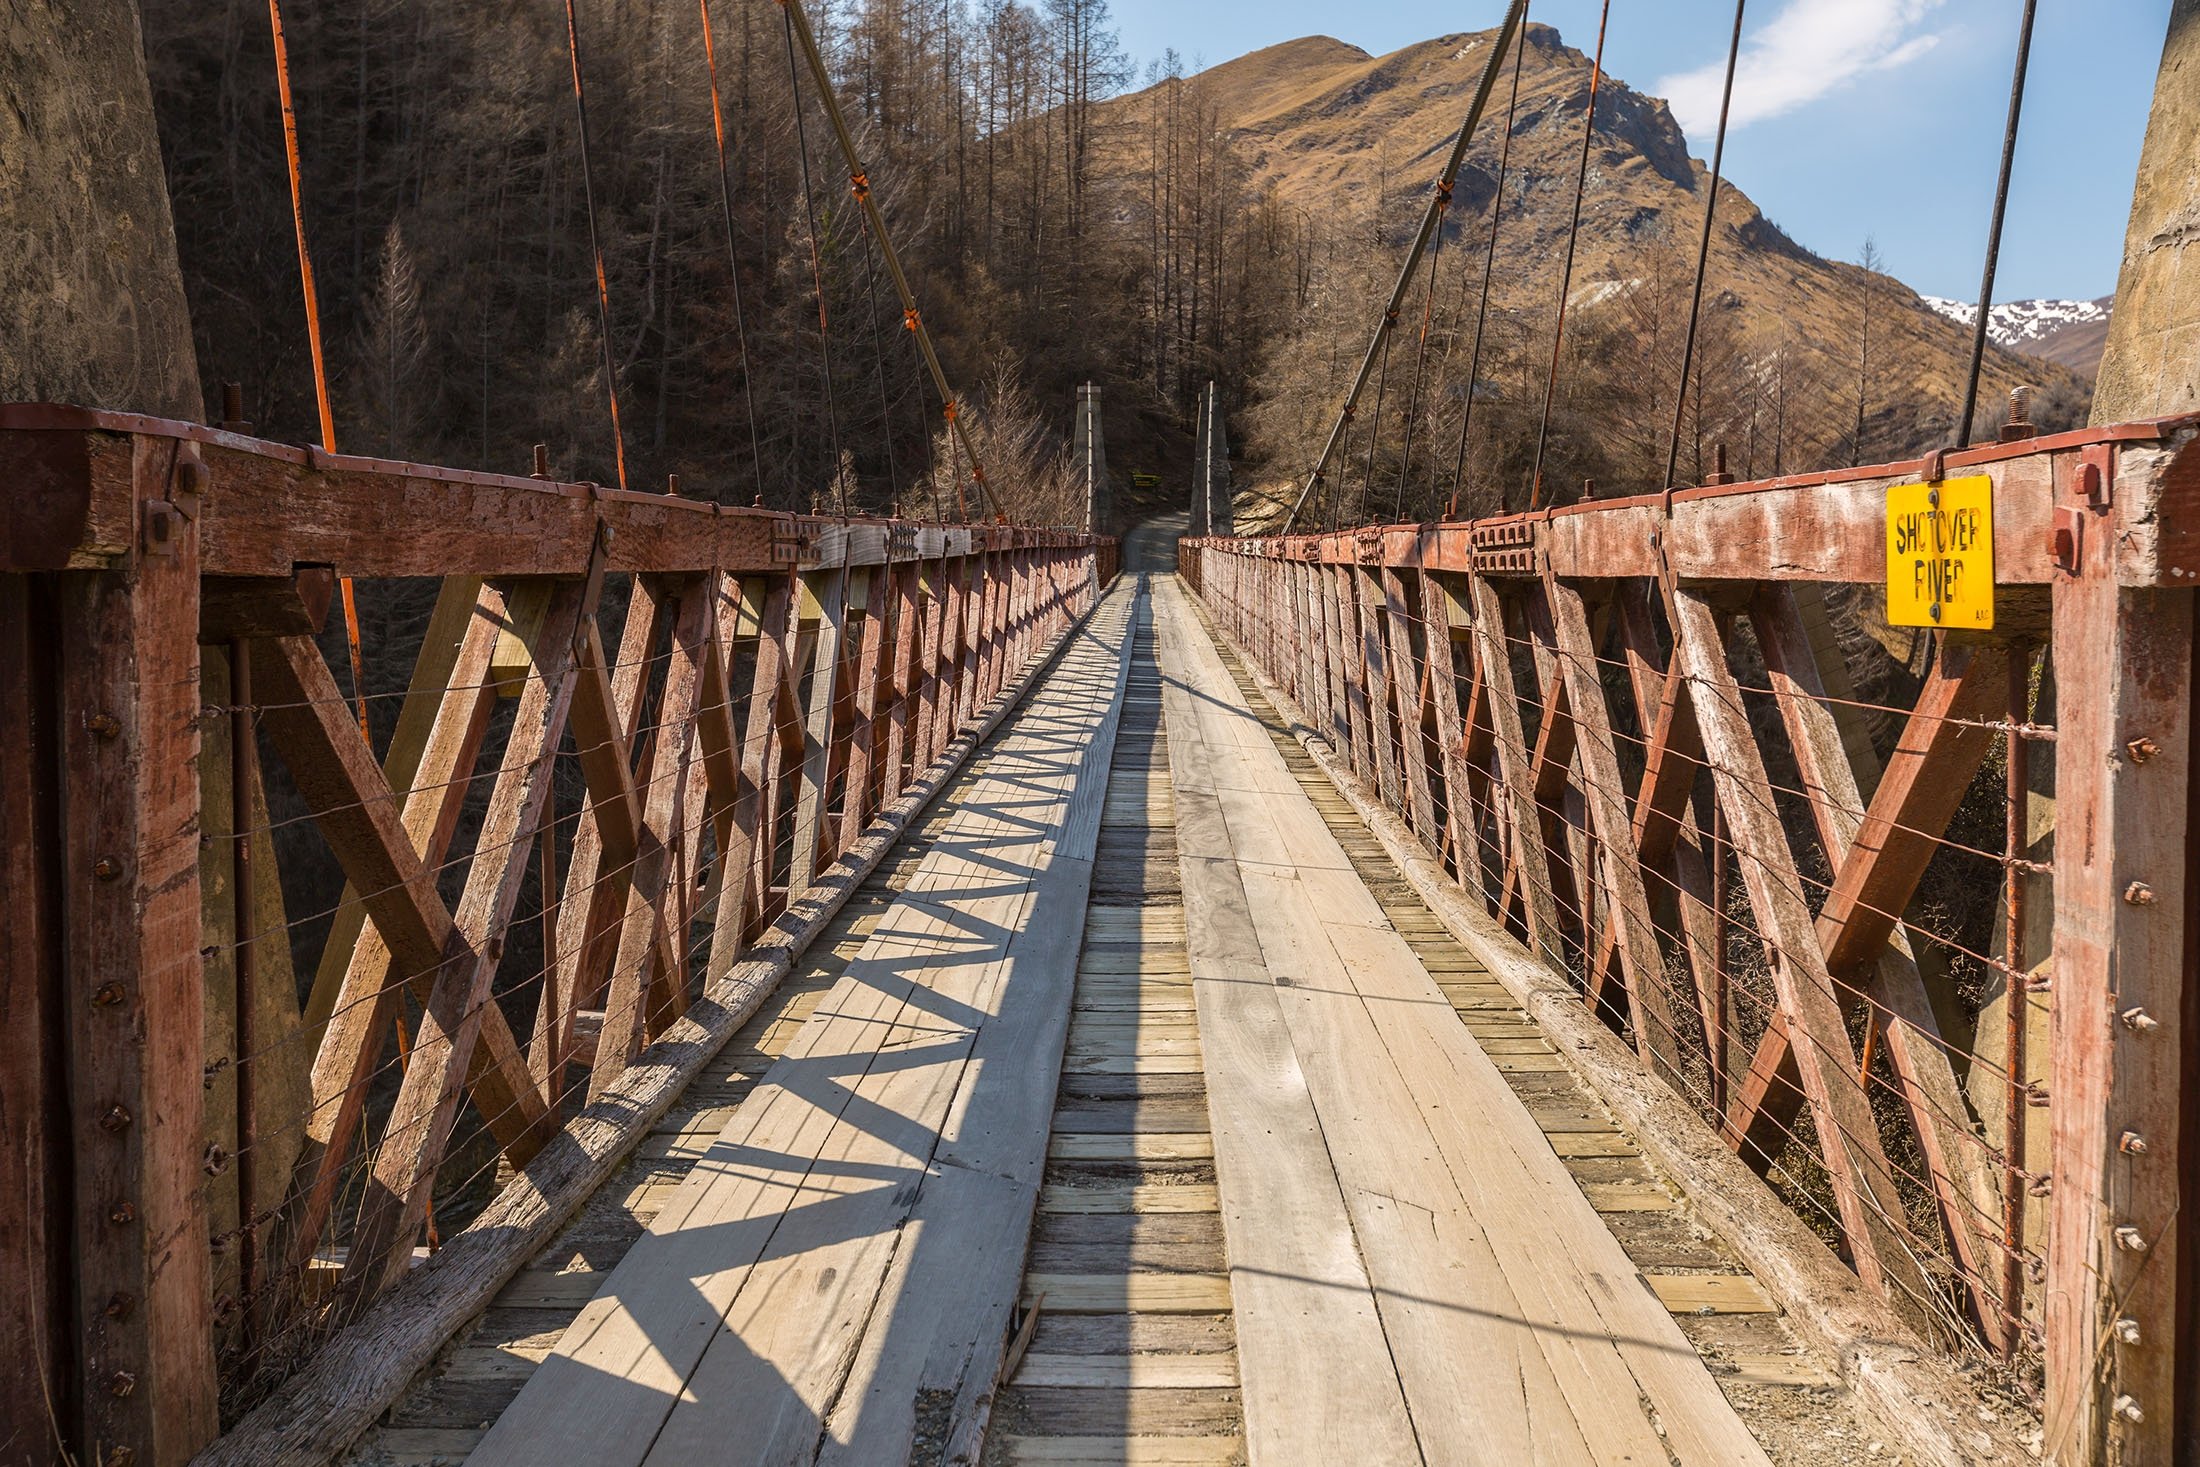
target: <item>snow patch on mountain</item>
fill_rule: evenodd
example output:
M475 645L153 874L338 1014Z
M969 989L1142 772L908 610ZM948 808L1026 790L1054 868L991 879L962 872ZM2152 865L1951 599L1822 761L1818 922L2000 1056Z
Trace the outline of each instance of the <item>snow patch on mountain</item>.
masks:
M2037 299L1998 303L1989 313L1988 338L2004 348L2022 350L2029 344L2041 342L2072 326L2108 320L2112 297L2095 300ZM1923 294L1922 300L1937 313L1968 326L1975 322L1976 304Z

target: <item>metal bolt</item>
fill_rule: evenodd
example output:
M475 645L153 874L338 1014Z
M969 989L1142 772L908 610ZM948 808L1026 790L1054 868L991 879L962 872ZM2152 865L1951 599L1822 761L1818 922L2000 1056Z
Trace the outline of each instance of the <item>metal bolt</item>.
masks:
M2044 1082L2032 1082L2025 1087L2025 1100L2028 1105L2035 1108L2046 1108L2050 1103L2050 1095L2048 1087Z
M2142 736L2126 743L2126 752L2134 764L2143 764L2160 752L2160 746L2151 738Z
M135 1296L125 1291L117 1291L110 1298L103 1311L106 1317L119 1321L127 1317L134 1309L136 1302Z
M117 1398L126 1398L135 1390L136 1378L134 1374L125 1370L117 1370L109 1377L108 1386L110 1394Z
M120 1004L126 996L126 987L120 981L110 981L99 986L91 996L91 1003L96 1007L105 1007Z
M2159 1027L2159 1023L2141 1007L2133 1007L2122 1012L2120 1016L2122 1022L2128 1029L2142 1033L2151 1031Z
M2134 881L2128 885L2123 895L2124 902L2136 906L2146 906L2155 904L2156 896L2153 890L2146 882Z
M99 1118L101 1128L112 1133L124 1130L132 1123L133 1118L131 1112L123 1105L118 1103L110 1106Z
M2112 1407L2112 1414L2121 1420L2135 1424L2143 1423L2145 1416L2138 1403L2129 1395L2119 1395L2114 1400Z
M2031 1180L2026 1187L2029 1195L2038 1198L2049 1197L2052 1193L2053 1180L2051 1174L2043 1174Z
M2119 1249L2130 1252L2145 1252L2148 1246L2146 1240L2137 1228L2129 1225L2120 1225L2113 1230L2113 1240Z
M230 1157L225 1148L219 1142L209 1142L202 1160L202 1169L208 1176L219 1176L227 1169Z
M93 867L93 873L99 880L110 881L117 879L122 873L121 863L110 857L102 857L96 861Z
M2144 1155L2148 1149L2146 1140L2135 1132L2125 1131L2119 1139L2119 1150L2128 1155Z
M2141 1337L2140 1327L2137 1321L2128 1317L2118 1319L2114 1322L2113 1331L2117 1340L2125 1345L2136 1345L2140 1343Z
M171 552L180 534L181 518L173 505L165 501L146 501L142 526L145 549L150 553L165 554Z
M127 1445L116 1445L107 1449L104 1458L104 1467L133 1467L137 1456L136 1449Z
M101 740L111 740L121 732L121 725L115 717L107 713L101 712L89 715L86 720L87 730Z
M137 1215L134 1203L127 1201L120 1201L113 1205L108 1214L110 1222L116 1225L128 1225L135 1222Z

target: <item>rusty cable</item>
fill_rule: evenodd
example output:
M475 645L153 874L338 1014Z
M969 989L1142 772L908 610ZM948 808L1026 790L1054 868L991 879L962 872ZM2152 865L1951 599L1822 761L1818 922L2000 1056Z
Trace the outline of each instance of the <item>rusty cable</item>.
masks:
M600 330L607 398L614 442L616 474L620 489L627 488L627 475L618 398L605 261L601 245L592 181L592 165L575 0L565 0L566 26L577 124L585 209L598 298Z
M919 313L915 295L880 212L825 63L800 0L778 0L791 23L820 91L820 100L850 172L852 190L871 221L883 260L903 305L906 326L914 334L920 354L942 402L942 415L967 465L970 479L979 494L981 515L993 504L993 497L970 435L963 425L958 402L950 386L930 334ZM958 516L967 522L969 514L959 479L956 485Z
M1443 221L1440 217L1431 250L1430 265L1424 291L1424 307L1417 346L1413 382L1405 415L1403 444L1393 503L1393 522L1402 521L1405 487L1410 471L1414 433L1424 379L1444 235ZM1447 187L1440 194L1440 208L1448 212L1452 191Z
M1611 0L1603 0L1588 96L1582 146L1555 323L1551 357L1533 467L1528 509L1541 507L1541 477L1555 395L1555 386L1560 364L1571 276L1576 254L1589 160L1592 149L1596 108Z
M1499 27L1477 88L1422 220L1419 231L1406 256L1388 302L1322 450L1300 491L1279 533L1290 534L1310 494L1323 479L1351 421L1355 406L1373 370L1441 213L1441 201L1455 183L1474 130L1482 116L1507 47L1515 41L1528 0L1514 0Z
M328 384L317 291L309 247L303 201L301 161L285 30L278 0L269 0L270 23L308 342L316 396L322 450L333 455L338 451ZM357 719L363 736L372 741L366 703L363 649L352 577L344 574L339 581L340 600L343 608Z
M746 335L723 106L715 55L714 33L709 0L698 0L701 20L717 154L722 214L726 237L737 350L741 368L743 392L748 421L754 479L752 492L761 494L763 487L759 421L756 408L753 374Z
M1736 0L1701 234L1692 291L1663 486L1673 487L1677 470L1677 459L1699 326L1701 300L1704 288L1723 166L1723 151L1729 126L1730 106L1746 0ZM1698 469L1700 473L1700 437L1702 429L1699 390L1698 435Z
M1995 195L1993 204L1962 405L1953 445L1960 448L1968 444L1975 416L2000 245L2022 107L2037 0L2027 0L2021 17Z
M1519 94L1522 64L1527 44L1524 5L1522 42L1515 50L1513 71L1492 204L1489 242L1485 262L1455 460L1454 478L1446 517L1456 515L1462 486L1485 330L1509 165L1510 144Z
M782 18L803 195L817 313L819 350L831 459L831 472L837 510L843 517L849 513L838 426L837 399L834 385L829 322L818 222L802 102L791 7L782 4Z

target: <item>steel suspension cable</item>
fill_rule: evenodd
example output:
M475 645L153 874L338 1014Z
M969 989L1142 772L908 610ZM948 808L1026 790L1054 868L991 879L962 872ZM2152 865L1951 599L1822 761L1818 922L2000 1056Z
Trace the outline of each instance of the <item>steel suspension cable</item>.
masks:
M628 487L610 317L607 275L593 196L592 165L575 0L564 0L570 65L577 125L586 217L599 306L599 322L607 399L614 442L616 474L620 489Z
M2026 0L2021 19L1995 194L1961 412L1953 446L1960 448L1968 444L1975 416L1978 391L1989 327L1991 304L2026 79L2037 0Z
M1508 177L1510 144L1519 95L1522 64L1527 44L1524 25L1521 45L1515 48L1514 62L1492 207L1489 243L1485 261L1455 462L1453 483L1446 517L1456 516L1462 485L1487 318L1499 232L1504 205L1504 192ZM1462 282L1465 278L1463 257Z
M1700 308L1714 227L1717 198L1722 174L1724 145L1728 130L1731 100L1746 0L1736 0L1702 227L1674 409L1668 456L1662 486L1671 487L1675 480L1680 437L1682 430L1699 324ZM1701 434L1701 413L1699 404L1698 430Z
M1322 452L1301 489L1281 530L1289 534L1315 486L1323 480L1329 463L1336 454L1354 410L1392 329L1411 281L1441 214L1442 200L1455 183L1474 130L1486 106L1507 47L1515 42L1528 0L1513 0L1497 33L1477 88L1415 239L1407 253L1384 313L1363 357L1354 382L1336 418Z
M902 302L905 326L914 334L920 354L942 402L942 413L981 499L981 514L994 502L973 443L961 419L961 407L950 386L930 334L918 310L916 298L876 202L823 57L800 0L779 0L805 55L820 92L820 99L850 173L850 188L869 219L887 270ZM958 515L967 521L968 511L959 479L956 487Z
M332 455L338 451L325 359L317 291L309 246L303 200L302 171L285 30L278 0L269 0L270 23L302 293L322 449ZM339 578L357 719L363 737L371 741L361 634L353 581L348 574Z
M796 56L791 7L783 5L782 14L791 92L817 310L819 345L832 465L832 477L839 513L844 516L848 513L846 477L842 471L836 392L834 387L827 302L822 268L820 239L800 87L800 68Z
M901 492L897 456L894 449L891 412L887 378L887 354L877 312L877 289L875 250L867 217L864 221L864 252L866 287L866 310L871 320L880 410L881 434L886 452L889 480L894 503L898 508Z
M709 0L698 0L700 11L716 144L723 220L726 237L734 320L752 454L753 492L761 494L763 486L759 421L756 408L752 368L746 335L725 126Z
M1381 362L1374 407L1369 420L1369 435L1363 484L1353 515L1356 523L1366 524L1380 434L1383 404L1387 388L1387 378L1396 319L1394 311L1382 333Z
M1593 141L1594 122L1611 0L1603 0L1586 112L1581 155L1558 302L1551 357L1531 479L1530 510L1540 506L1542 474L1561 355L1571 276L1577 248L1587 169Z
M1392 521L1402 521L1405 484L1410 471L1413 441L1427 358L1444 236L1443 224L1440 218L1431 251L1431 260L1424 291L1424 308L1417 347L1413 382L1405 415L1405 430L1398 476L1394 492ZM1451 191L1447 188L1443 193L1443 207L1448 211Z

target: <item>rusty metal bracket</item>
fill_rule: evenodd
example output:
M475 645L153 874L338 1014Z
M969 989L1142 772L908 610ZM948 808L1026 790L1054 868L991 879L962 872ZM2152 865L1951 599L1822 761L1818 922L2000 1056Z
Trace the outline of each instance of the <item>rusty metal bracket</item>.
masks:
M1535 519L1514 518L1475 526L1470 531L1472 570L1477 574L1536 575L1541 538Z

